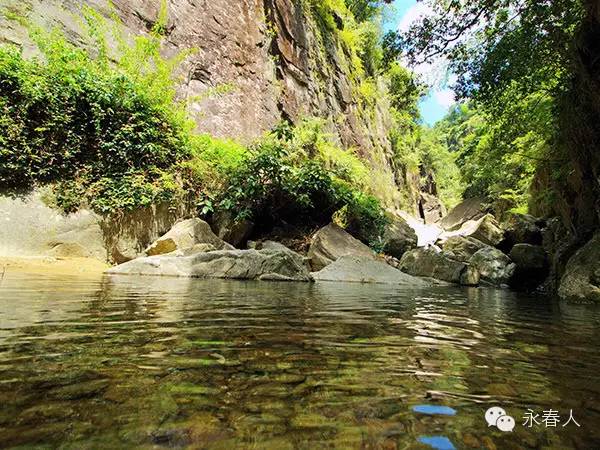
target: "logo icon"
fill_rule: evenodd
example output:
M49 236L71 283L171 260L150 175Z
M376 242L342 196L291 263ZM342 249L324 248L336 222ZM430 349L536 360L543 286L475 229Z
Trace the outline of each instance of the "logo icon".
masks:
M496 426L500 431L507 432L512 432L515 426L515 419L507 414L503 408L497 406L488 409L485 414L485 419L489 426Z

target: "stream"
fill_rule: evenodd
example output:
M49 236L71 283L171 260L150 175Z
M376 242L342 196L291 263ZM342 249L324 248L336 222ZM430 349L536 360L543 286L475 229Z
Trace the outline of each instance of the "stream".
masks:
M305 284L139 277L105 277L87 279L7 273L0 286L0 447L55 448L195 448L318 449L323 448L444 449L600 449L600 307L560 303L541 297L494 289L439 287L416 290L397 286L330 283ZM512 433L487 424L485 411L497 405L516 420ZM551 423L549 410L555 410L560 422Z

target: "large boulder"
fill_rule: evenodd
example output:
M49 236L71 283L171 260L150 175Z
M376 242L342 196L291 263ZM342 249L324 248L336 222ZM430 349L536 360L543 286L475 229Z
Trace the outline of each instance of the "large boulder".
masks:
M443 242L454 236L472 237L490 246L496 247L504 238L504 233L495 218L490 214L486 214L486 215L476 220L470 220L464 223L458 230L443 232L439 239Z
M478 274L474 271L466 264L462 262L454 260L449 255L442 252L438 252L431 248L418 248L405 253L400 262L400 270L414 276L425 277L432 278L457 284L472 285L476 285L479 280Z
M108 274L141 275L204 278L219 278L257 280L310 281L311 277L301 257L292 252L265 250L220 250L216 251L196 253L188 255L169 254L139 258L113 268L107 271Z
M517 266L512 262L510 258L499 250L488 246L476 252L469 261L469 264L478 271L482 280L496 286L503 286L508 284L512 277Z
M392 267L385 262L368 257L354 256L343 256L323 269L312 274L313 278L317 281L328 281L347 282L370 283L395 284L414 286L427 286L431 284L421 279L402 272Z
M485 215L482 198L471 198L463 201L453 208L439 223L442 228L450 231L458 229L466 222L470 220L476 220Z
M511 285L516 288L529 289L533 289L539 286L544 280L548 274L548 260L546 252L542 246L521 243L513 246L509 256L512 261L516 264L516 269L511 281Z
M414 229L403 218L394 215L391 219L384 233L383 240L383 252L396 258L401 258L405 252L413 249L417 247L418 239Z
M426 193L421 193L419 203L419 207L420 213L426 224L431 224L439 222L446 214L446 209L440 200L436 196Z
M248 220L236 218L230 211L220 211L216 213L212 219L212 225L217 236L235 247L239 247L245 244L254 229L254 223Z
M161 255L173 252L177 250L188 250L199 244L209 244L218 250L226 249L227 251L234 248L215 235L208 224L199 218L194 218L179 222L172 227L171 230L159 238L146 249L145 254L149 256Z
M456 236L452 236L443 245L444 252L451 255L453 259L462 262L467 263L475 253L483 248L488 247L488 245L472 237Z
M353 237L339 226L332 223L322 228L316 232L312 239L308 253L308 257L313 271L319 271L341 257L349 255L356 256L362 256L368 258L375 258L373 251L367 246Z
M499 248L507 252L511 250L514 245L521 244L542 245L543 239L541 224L540 220L528 214L523 214L511 213L501 226L504 231L504 240L499 244Z
M600 302L600 233L597 233L589 242L576 252L574 256L567 263L558 291L559 296L565 300L581 302Z

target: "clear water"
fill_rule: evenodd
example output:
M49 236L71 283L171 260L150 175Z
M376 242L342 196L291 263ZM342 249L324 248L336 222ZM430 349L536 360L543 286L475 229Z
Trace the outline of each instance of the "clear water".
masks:
M592 306L561 304L500 290L439 288L417 291L387 286L340 284L300 284L122 277L85 280L7 274L0 286L0 447L55 448L195 448L318 449L322 448L441 449L592 449L600 447L600 309ZM490 406L501 406L517 421L513 433L487 426L483 415ZM562 422L550 428L540 421L544 410L558 410ZM523 416L529 407L539 414L540 425L525 427ZM562 427L571 409L577 423Z

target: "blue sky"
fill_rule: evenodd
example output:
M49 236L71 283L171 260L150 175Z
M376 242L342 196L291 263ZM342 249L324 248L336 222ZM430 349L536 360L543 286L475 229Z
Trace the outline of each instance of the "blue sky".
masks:
M452 93L443 82L437 82L438 86L433 88L431 93L421 102L420 108L423 119L427 124L432 125L444 116L453 102ZM419 7L416 0L395 0L394 13L394 17L389 18L385 24L385 31L396 29L402 24L409 23L411 19L417 12ZM432 68L426 67L421 70L426 72Z

